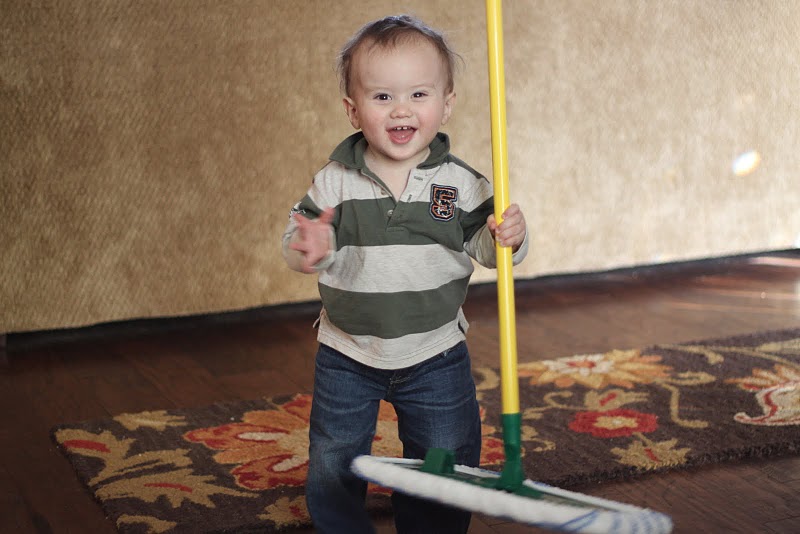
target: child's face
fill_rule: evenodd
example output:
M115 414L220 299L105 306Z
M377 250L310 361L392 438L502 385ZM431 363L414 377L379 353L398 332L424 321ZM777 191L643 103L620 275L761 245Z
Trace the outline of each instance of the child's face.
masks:
M427 155L428 146L440 128L449 118L455 98L455 93L447 89L448 79L445 65L433 45L421 38L400 43L394 48L371 48L363 46L355 54L351 65L352 73L351 94L344 99L344 106L353 127L362 130L368 142L372 157L382 164L412 163L416 165L422 162Z

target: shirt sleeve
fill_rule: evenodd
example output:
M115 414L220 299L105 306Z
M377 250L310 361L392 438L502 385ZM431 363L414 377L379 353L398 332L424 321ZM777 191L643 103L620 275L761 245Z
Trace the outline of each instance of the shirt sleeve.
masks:
M464 244L465 251L478 263L484 267L489 268L497 268L496 249L495 242L489 230L488 225L484 225L469 241ZM526 228L525 238L517 251L512 254L512 264L517 265L522 262L527 255L529 246L529 233Z

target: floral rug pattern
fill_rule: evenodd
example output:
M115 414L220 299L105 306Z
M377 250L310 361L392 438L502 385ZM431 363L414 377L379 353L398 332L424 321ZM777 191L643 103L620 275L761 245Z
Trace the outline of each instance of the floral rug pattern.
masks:
M660 345L641 350L618 350L519 364L525 474L528 478L563 487L747 457L800 452L800 329L675 345ZM307 470L308 425L312 396L302 393L289 397L216 404L202 408L122 414L109 419L59 426L53 430L53 439L75 468L78 476L122 533L276 532L310 524L302 492ZM497 369L474 368L483 420L482 467L502 470L503 444L499 423L500 389ZM382 404L372 454L398 457L401 453L392 406ZM371 485L367 505L377 512L387 510L389 490Z

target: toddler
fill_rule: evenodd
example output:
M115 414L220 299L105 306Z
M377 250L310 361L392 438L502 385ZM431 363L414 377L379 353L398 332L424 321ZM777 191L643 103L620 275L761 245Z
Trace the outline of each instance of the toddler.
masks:
M479 412L465 337L468 325L461 308L473 269L472 259L487 267L496 267L495 243L512 248L515 265L527 255L526 220L516 204L508 207L499 226L494 219L492 188L488 181L449 151L449 138L438 129L447 123L455 105L454 76L455 55L439 32L410 16L391 16L367 24L343 47L339 60L344 109L356 132L335 148L326 166L317 173L307 194L294 206L283 240L283 254L292 270L319 274L318 285L323 306L318 323L318 339L310 430L309 467L306 494L309 511L318 533L374 533L364 506L367 484L349 471L353 457L370 453L381 399L394 405L405 458L423 458L430 447L455 450L457 464L477 466L480 458L481 434ZM394 492L392 503L398 533L466 533L471 513Z

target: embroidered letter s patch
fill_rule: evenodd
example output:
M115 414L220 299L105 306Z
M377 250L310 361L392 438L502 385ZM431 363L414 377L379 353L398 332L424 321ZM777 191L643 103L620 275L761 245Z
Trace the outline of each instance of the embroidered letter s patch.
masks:
M458 198L458 190L454 187L432 184L431 189L430 213L434 219L442 221L448 221L454 218L456 211L456 205Z

